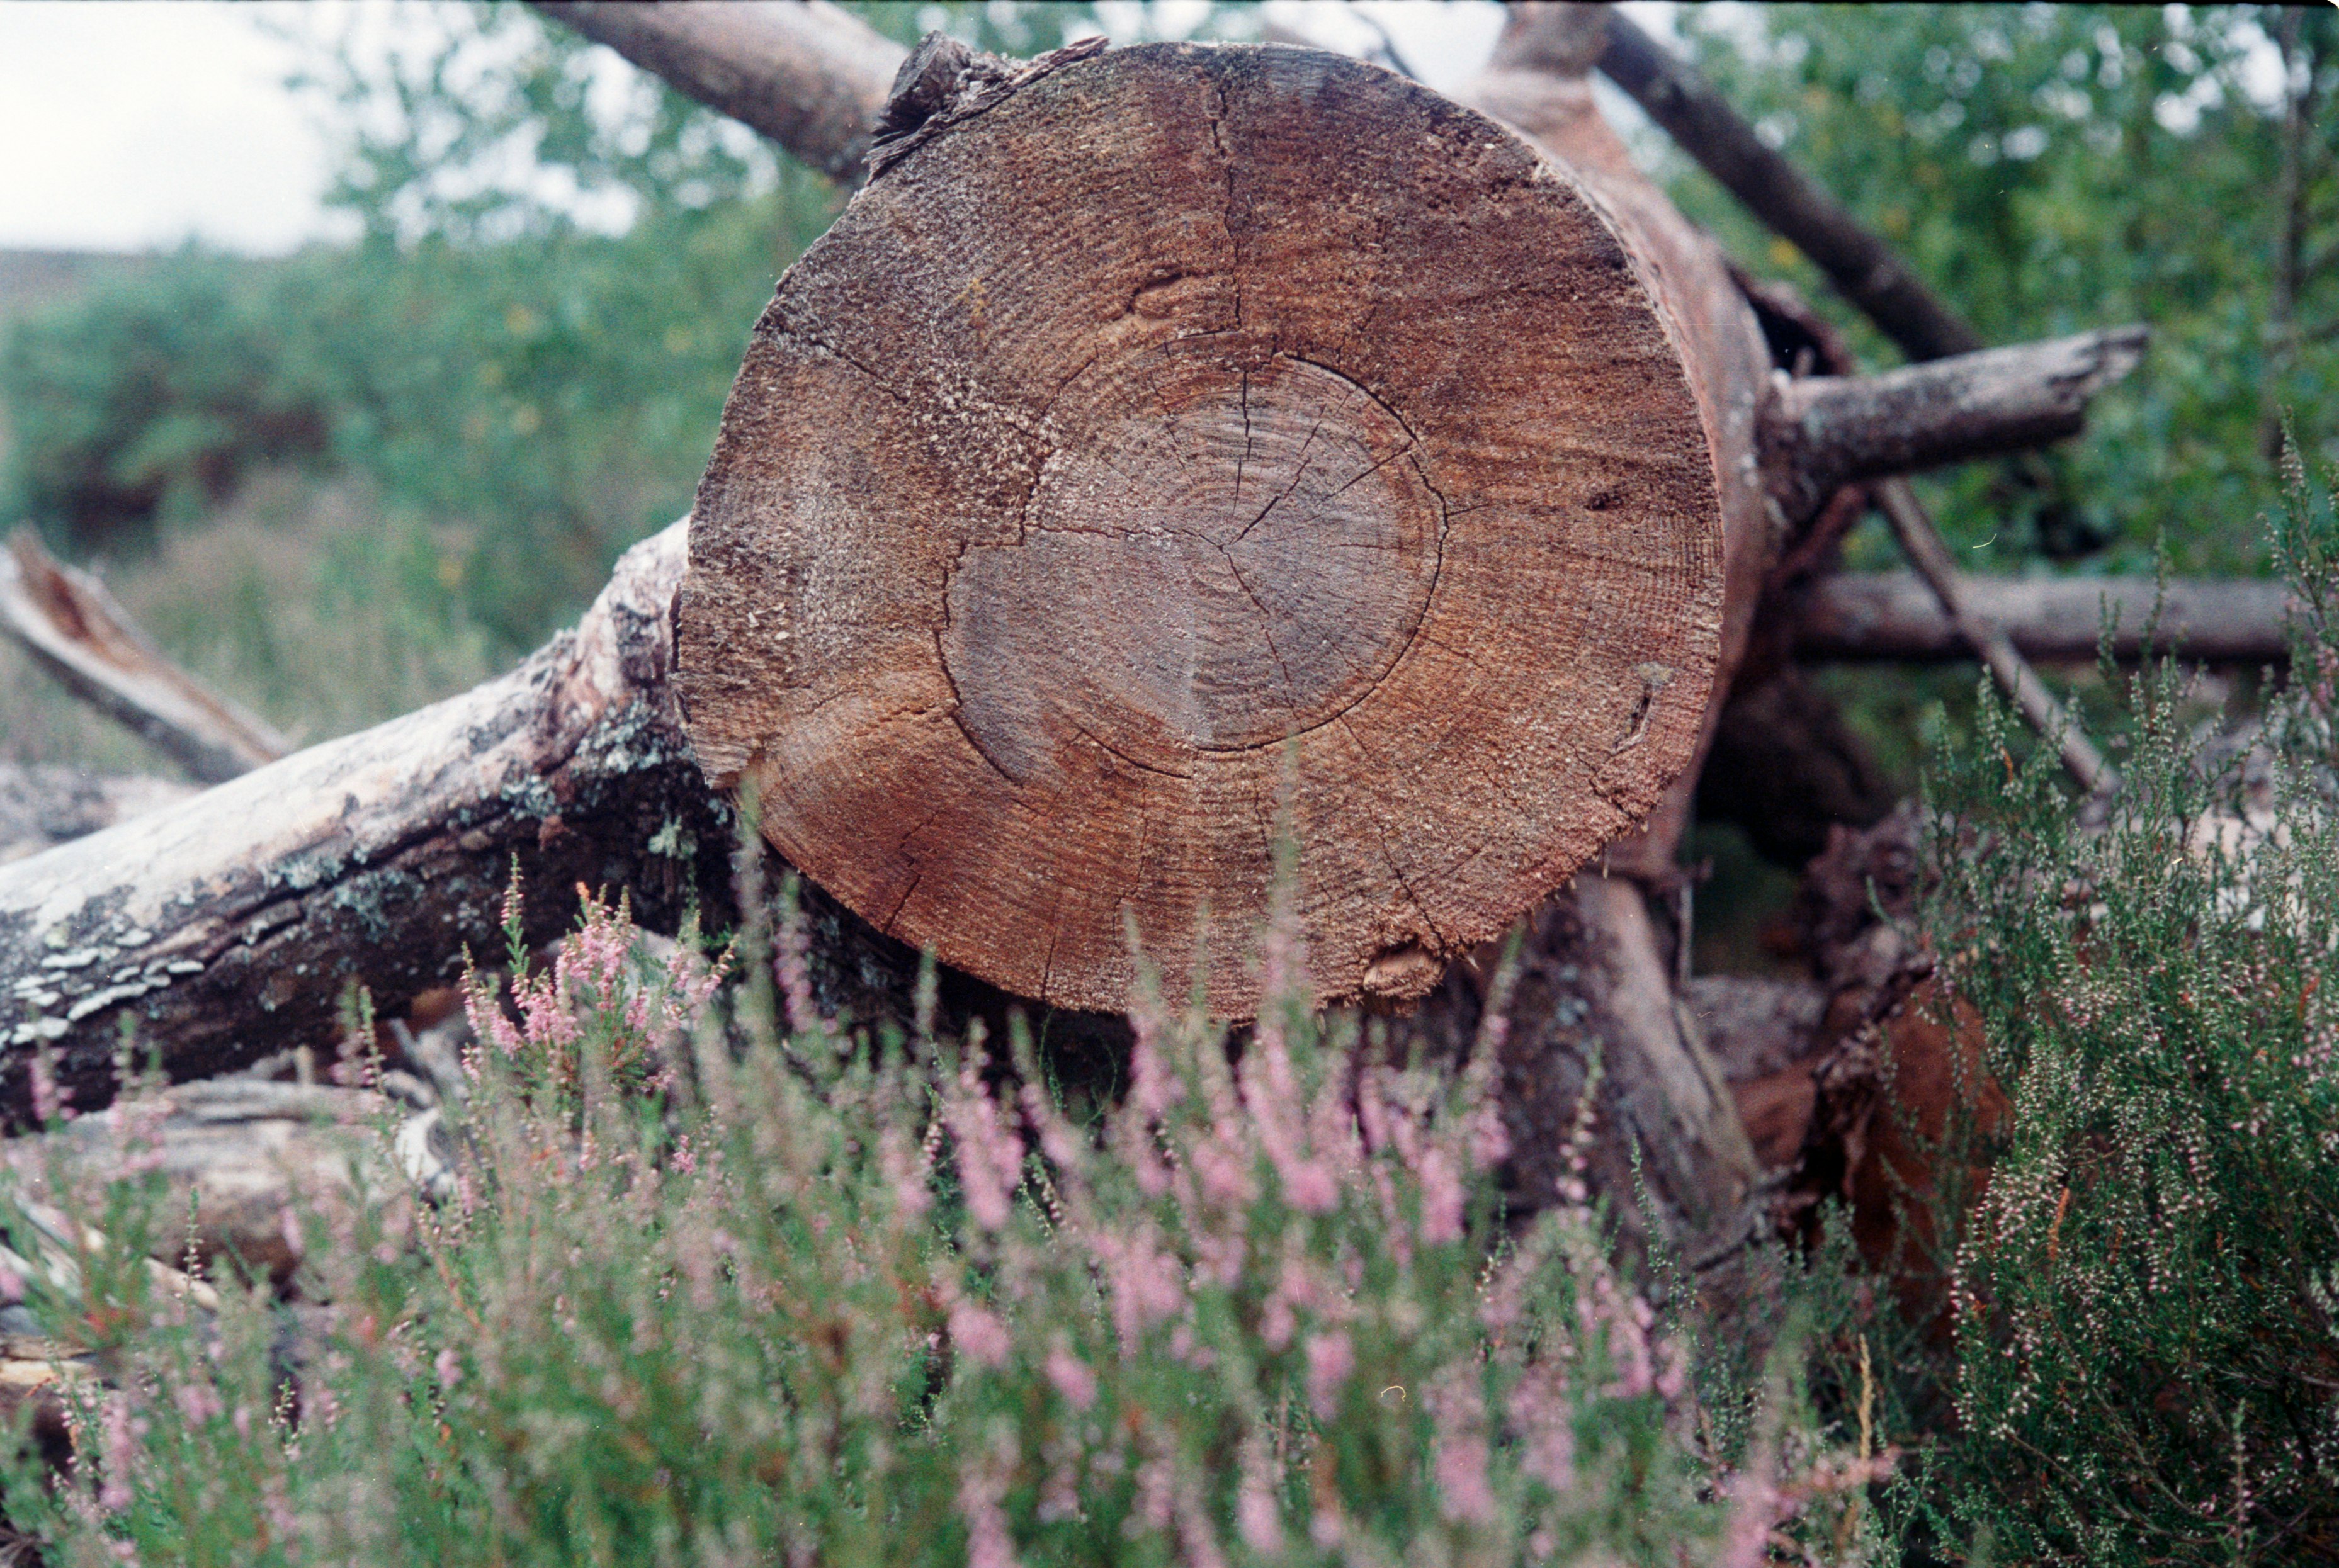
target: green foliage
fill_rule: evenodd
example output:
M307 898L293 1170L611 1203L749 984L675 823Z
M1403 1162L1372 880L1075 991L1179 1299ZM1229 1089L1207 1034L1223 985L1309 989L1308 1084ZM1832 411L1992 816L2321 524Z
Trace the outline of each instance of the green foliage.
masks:
M2087 439L2061 454L2068 488L2116 542L2105 568L2150 571L2157 538L2179 572L2251 569L2255 539L2232 524L2274 503L2278 409L2329 407L2339 387L2339 17L2327 9L1783 5L1683 11L1684 27L1725 95L1995 343L2142 321L2156 335L2145 368L2097 402ZM1988 466L1942 479L1944 526L1976 568L2079 541L2038 538ZM1830 301L1825 280L1672 153L1676 199L1742 256L1794 278L1815 301ZM2268 94L2269 35L2288 48L2295 114ZM1847 307L1830 306L1876 366L1900 358Z
M0 349L0 390L14 435L6 501L83 553L219 501L258 466L291 460L360 475L400 518L461 536L438 551L451 563L428 590L516 652L577 611L624 546L685 511L747 334L780 270L830 219L840 198L825 182L646 78L631 78L634 101L596 107L590 56L581 41L517 9L448 10L445 43L421 61L393 54L382 78L343 65L326 82L353 143L338 197L364 230L357 246L258 263L185 252L107 282L80 300L20 321ZM631 214L617 234L593 232L547 192L578 191Z
M2182 676L2172 667L2136 678L2124 788L2100 824L2064 792L2050 747L2016 761L2008 715L1985 690L1973 746L1939 759L1931 859L1941 879L1930 922L1949 984L1980 1017L1989 1070L2013 1100L1985 1193L1965 1221L1950 1274L1956 1422L1936 1450L1934 1528L1943 1540L1991 1543L2007 1561L2102 1564L2296 1562L2339 1553L2339 1000L2323 981L2339 937L2339 817L2333 814L2333 670L2339 667L2334 525L2328 504L2295 470L2275 542L2311 607L2300 624L2292 682L2255 747L2207 746L2181 715Z
M101 1333L107 1386L79 1394L80 1459L55 1487L28 1466L7 1486L7 1515L59 1563L819 1562L824 1563L1623 1563L1758 1562L1768 1531L1841 1475L1821 1466L1789 1494L1762 1459L1733 1476L1702 1456L1682 1354L1611 1269L1581 1194L1515 1235L1501 1225L1487 1177L1501 1144L1489 1041L1456 1081L1357 1060L1353 1030L1329 1033L1286 977L1300 971L1288 931L1268 937L1272 1005L1238 1060L1200 1012L1140 1006L1127 1099L1082 1124L1070 1120L1020 1035L1021 1093L994 1089L982 1039L852 1041L811 1011L793 934L735 991L729 1034L702 1016L724 966L690 945L646 950L620 912L593 904L549 971L471 986L479 1032L457 1173L436 1205L393 1181L358 1202L304 1205L308 1296L332 1305L299 1334L262 1297L228 1287L215 1318L157 1283L129 1248L153 1237L152 1177L121 1176L82 1200L124 1243L84 1245L77 1292L31 1291L36 1308Z

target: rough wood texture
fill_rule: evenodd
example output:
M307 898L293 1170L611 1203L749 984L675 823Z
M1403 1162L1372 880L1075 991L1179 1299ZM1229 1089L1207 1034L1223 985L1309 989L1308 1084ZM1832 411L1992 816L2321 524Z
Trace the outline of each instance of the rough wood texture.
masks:
M1909 473L2064 439L2083 429L2088 403L2100 389L2124 377L2140 361L2149 332L2134 326L1943 359L1870 376L1779 377L1762 421L1767 466L1789 517L1811 516L1838 487L1859 479Z
M562 635L510 675L395 722L315 747L191 798L0 869L0 1108L21 1116L30 1053L44 1043L59 1052L61 1077L91 1106L110 1098L123 1021L176 1079L227 1070L285 1043L331 1039L341 989L362 979L387 1010L451 974L464 943L494 944L502 888L514 858L538 893L529 912L540 936L565 925L575 883L628 887L649 920L672 919L680 902L726 885L730 830L700 781L666 695L671 598L683 569L684 529L679 523L632 550L576 632Z
M2286 623L2295 599L2286 586L2277 582L2173 579L2165 584L2145 577L2017 579L1969 577L1961 580L1969 603L2030 659L2052 662L2088 662L2097 657L2104 617L2113 617L2112 653L2124 661L2151 653L2210 663L2267 664L2287 661ZM1797 606L1794 646L1798 656L1811 660L1930 662L1971 659L1974 652L1923 580L1910 572L1836 575L1812 583Z
M1680 346L1706 439L1722 523L1726 590L1715 691L1725 691L1746 646L1762 587L1785 527L1762 475L1757 441L1758 412L1768 392L1772 361L1760 327L1718 244L1685 219L1640 172L1594 103L1587 73L1603 50L1610 16L1605 7L1555 5L1515 5L1485 71L1463 91L1466 102L1520 131L1583 183L1627 238L1632 250L1665 280L1661 294L1668 330ZM1669 790L1639 832L1609 847L1603 860L1607 868L1653 880L1670 875L1678 842L1690 822L1694 764ZM1701 763L1720 705L1708 711L1698 753Z
M1071 61L948 114L792 269L758 328L699 498L681 606L678 682L699 755L716 784L752 786L774 845L872 922L999 985L1058 1004L1110 1010L1129 996L1128 928L1176 970L1207 913L1211 1001L1238 1017L1255 1002L1246 955L1263 910L1278 809L1296 829L1310 966L1324 998L1419 996L1449 957L1495 935L1647 810L1698 745L1722 613L1722 534L1696 360L1700 306L1660 301L1677 283L1667 263L1516 136L1388 73L1318 52L1160 44Z
M538 9L656 74L687 95L750 126L842 184L856 184L862 177L876 116L905 52L852 14L822 0L735 0L725 5L651 5L622 0L536 0Z
M16 638L44 667L79 696L126 726L205 783L222 783L288 754L291 745L271 727L183 671L146 637L94 577L54 560L28 528L19 528L0 557L0 627Z

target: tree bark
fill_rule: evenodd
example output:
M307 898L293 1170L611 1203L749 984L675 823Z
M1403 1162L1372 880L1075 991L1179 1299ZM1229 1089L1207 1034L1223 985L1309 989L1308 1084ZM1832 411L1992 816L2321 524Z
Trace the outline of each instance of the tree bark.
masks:
M1764 416L1763 441L1782 508L1792 517L1811 516L1841 485L1871 478L1915 473L1947 464L2046 444L2080 432L2095 393L2127 374L2140 360L2149 333L2139 326L1961 355L1870 376L1780 377Z
M176 1079L225 1071L286 1044L333 1039L342 991L362 981L387 1010L458 973L465 944L496 945L502 891L511 867L548 894L530 902L531 933L540 940L565 925L575 883L629 888L645 919L671 921L705 890L728 887L729 818L705 788L666 693L671 650L668 608L684 564L684 529L678 524L630 551L584 621L506 676L394 722L304 751L187 800L0 868L0 1105L21 1116L32 1052L55 1050L62 1078L93 1105L111 1096L123 1027Z
M753 128L843 185L861 182L876 118L906 52L850 13L823 0L735 0L724 5L641 4L637 0L535 0L538 9L621 54L688 96Z
M2086 662L2097 657L2107 612L2113 619L2113 656L2130 661L2149 653L2211 663L2270 664L2288 659L2285 627L2293 596L2283 583L2173 579L2165 585L2144 577L2028 579L1965 577L1962 582L1970 604L2029 658L2048 662ZM1922 580L1910 573L1843 574L1813 582L1795 606L1794 653L1805 660L1932 662L1971 659L1973 649Z

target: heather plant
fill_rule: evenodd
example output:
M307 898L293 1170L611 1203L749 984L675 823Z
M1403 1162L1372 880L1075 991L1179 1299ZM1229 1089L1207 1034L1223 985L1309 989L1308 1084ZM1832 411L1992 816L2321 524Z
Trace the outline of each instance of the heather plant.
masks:
M2021 737L1986 689L1972 747L1937 761L1931 858L1940 879L1930 922L1950 992L1970 1006L1984 1037L1984 1063L2012 1100L1984 1192L1964 1222L1949 1265L1954 1424L1935 1446L1926 1523L1934 1538L2006 1561L2101 1564L2299 1562L2339 1555L2339 1000L2324 978L2339 940L2339 821L2330 809L2339 601L2329 490L2313 491L2295 461L2275 544L2300 597L2289 682L2252 744L2225 742L2186 712L2184 674L2172 665L2135 677L2123 784L2116 800L2088 810L2062 789L2050 746L2018 758Z
M1236 1043L1196 1006L1141 1002L1122 1097L1075 1116L1021 1031L1001 1057L982 1033L861 1039L816 1012L792 926L724 986L726 955L640 936L618 906L591 902L549 967L470 979L477 1031L443 1198L387 1188L287 1213L308 1244L300 1309L222 1277L215 1313L137 1267L90 1271L75 1312L109 1324L98 1378L73 1385L77 1456L60 1478L25 1465L8 1486L6 1511L54 1563L1759 1563L1797 1508L1870 1474L1826 1458L1777 1401L1738 1468L1706 1449L1683 1347L1610 1262L1579 1169L1536 1223L1506 1226L1487 1176L1505 1150L1488 1035L1456 1073L1382 1060L1309 1008L1288 921L1265 939L1267 1014Z

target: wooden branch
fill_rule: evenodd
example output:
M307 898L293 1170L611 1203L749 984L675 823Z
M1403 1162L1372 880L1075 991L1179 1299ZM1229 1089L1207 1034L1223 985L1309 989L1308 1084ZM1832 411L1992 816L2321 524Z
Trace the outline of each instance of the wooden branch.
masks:
M2285 623L2293 596L2284 584L2260 581L2172 580L2163 587L2146 577L2018 579L1965 577L1961 586L1971 610L2003 631L2019 652L2035 661L2089 662L2097 656L2103 615L2108 610L2116 621L2111 651L2120 659L2137 659L2148 652L2211 663L2262 665L2286 661ZM1972 650L1923 579L1909 572L1833 576L1815 582L1799 602L1793 646L1796 656L1808 660L1931 662L1971 658ZM2144 635L2157 600L2161 613L2148 648Z
M39 663L78 696L125 725L205 783L221 783L288 754L291 745L274 729L183 671L147 638L94 577L54 560L28 528L19 528L0 557L0 626L15 636Z
M2149 337L2147 328L2134 326L1942 359L1872 376L1791 378L1780 372L1764 415L1762 445L1773 490L1790 520L1811 517L1843 483L1910 472L2058 440L2082 430L2088 404L2097 391L2136 368Z
M632 0L533 0L539 11L618 53L696 101L744 123L842 185L860 183L877 116L906 52L850 13L823 0L737 0L723 5L644 4Z
M1599 67L1721 183L1772 229L1804 251L1851 301L1913 359L1922 360L1972 352L1987 347L1979 334L1920 280L1881 239L1870 232L1786 158L1770 147L1693 66L1673 55L1623 14L1612 12Z
M2090 796L2106 796L2117 786L2117 776L1997 623L1967 596L1962 577L1932 520L1904 478L1893 478L1878 482L1872 492L1909 559L1937 597L1945 615L1991 672L2033 727L2056 745L2067 769Z
M19 859L104 829L147 811L179 802L194 793L192 786L172 780L141 775L100 775L74 768L0 764L0 864Z
M630 550L585 620L505 676L406 717L305 751L184 801L0 868L0 1108L21 1115L30 1053L45 1045L89 1106L110 1096L122 1024L178 1079L227 1070L286 1044L331 1040L342 988L362 980L387 1012L456 971L464 944L493 945L505 877L516 861L536 893L528 911L538 937L557 933L569 918L575 884L629 888L647 920L673 919L681 904L728 885L729 826L704 786L666 696L670 603L684 564L684 528L679 524Z

